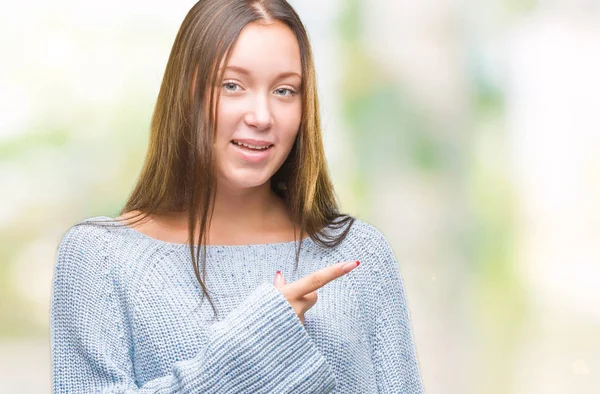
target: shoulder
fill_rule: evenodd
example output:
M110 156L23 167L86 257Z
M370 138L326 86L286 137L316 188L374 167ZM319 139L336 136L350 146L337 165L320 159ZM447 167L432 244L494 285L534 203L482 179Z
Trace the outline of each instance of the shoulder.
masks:
M383 281L383 279L391 276L400 277L400 267L392 246L388 239L378 227L364 220L356 219L349 231L344 243L344 257L348 260L359 260L361 264L359 268L353 272L356 280L367 286L376 286Z
M349 230L344 242L346 245L352 249L365 250L382 253L389 253L391 250L391 246L388 240L380 230L374 225L364 220L356 218Z
M369 222L357 218L355 221L356 229L359 234L372 240L379 240L377 241L385 240L383 233L374 225Z
M110 218L103 216L98 216L85 219L72 225L64 234L59 243L59 250L80 247L88 247L101 242L110 236Z
M387 272L397 269L398 264L391 245L387 238L380 229L371 223L353 216L353 223L349 226L344 226L335 230L335 236L339 236L346 232L345 236L341 242L329 251L335 254L335 259L342 260L357 260L361 262L361 271L371 275L381 272Z
M77 311L86 314L93 308L98 308L108 313L112 307L112 293L121 289L121 270L116 270L113 256L114 244L112 240L113 235L110 222L105 222L111 218L103 217L93 217L81 221L71 226L64 234L58 245L53 273L51 303L51 317L54 322L63 319L80 318L84 315L71 317L60 315L64 310Z
M103 216L98 216L85 219L71 226L64 234L60 240L57 250L56 263L56 269L89 269L94 262L101 260L105 262L109 259L104 258L108 253L108 247L112 235L110 218Z

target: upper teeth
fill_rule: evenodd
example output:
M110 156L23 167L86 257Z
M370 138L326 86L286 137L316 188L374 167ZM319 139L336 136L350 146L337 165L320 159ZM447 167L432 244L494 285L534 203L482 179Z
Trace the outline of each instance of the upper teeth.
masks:
M234 140L233 142L237 145L241 145L254 149L266 149L271 145L267 146L256 146L239 142Z

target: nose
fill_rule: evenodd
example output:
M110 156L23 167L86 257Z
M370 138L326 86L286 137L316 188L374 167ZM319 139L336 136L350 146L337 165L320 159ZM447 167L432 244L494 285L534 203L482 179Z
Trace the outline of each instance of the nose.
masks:
M245 121L248 126L253 127L260 130L267 129L273 124L273 117L268 98L261 94L254 97L251 102L245 116Z

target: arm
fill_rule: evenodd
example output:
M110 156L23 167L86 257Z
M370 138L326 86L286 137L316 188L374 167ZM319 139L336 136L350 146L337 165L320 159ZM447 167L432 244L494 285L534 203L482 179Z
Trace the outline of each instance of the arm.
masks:
M59 245L53 281L50 324L53 385L53 393L212 393L235 392L262 393L329 392L335 388L335 378L326 360L313 343L294 311L281 292L268 282L263 282L236 308L221 321L214 323L208 328L209 342L194 358L174 363L170 374L154 379L139 387L134 378L131 356L133 339L128 335L128 314L119 299L120 276L107 251L111 233L106 229L83 226L70 229Z
M406 298L400 269L391 247L383 235L373 227L369 241L371 245L369 280L373 290L369 294L367 311L368 311L369 336L372 348L373 363L375 368L377 382L380 393L422 394L424 392L412 332L410 314Z

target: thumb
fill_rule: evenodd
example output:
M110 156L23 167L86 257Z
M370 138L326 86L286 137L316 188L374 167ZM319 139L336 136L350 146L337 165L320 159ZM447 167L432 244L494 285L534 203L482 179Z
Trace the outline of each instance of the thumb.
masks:
M278 270L275 276L274 281L274 286L277 288L279 288L285 285L286 283L285 278L284 278L282 273Z

